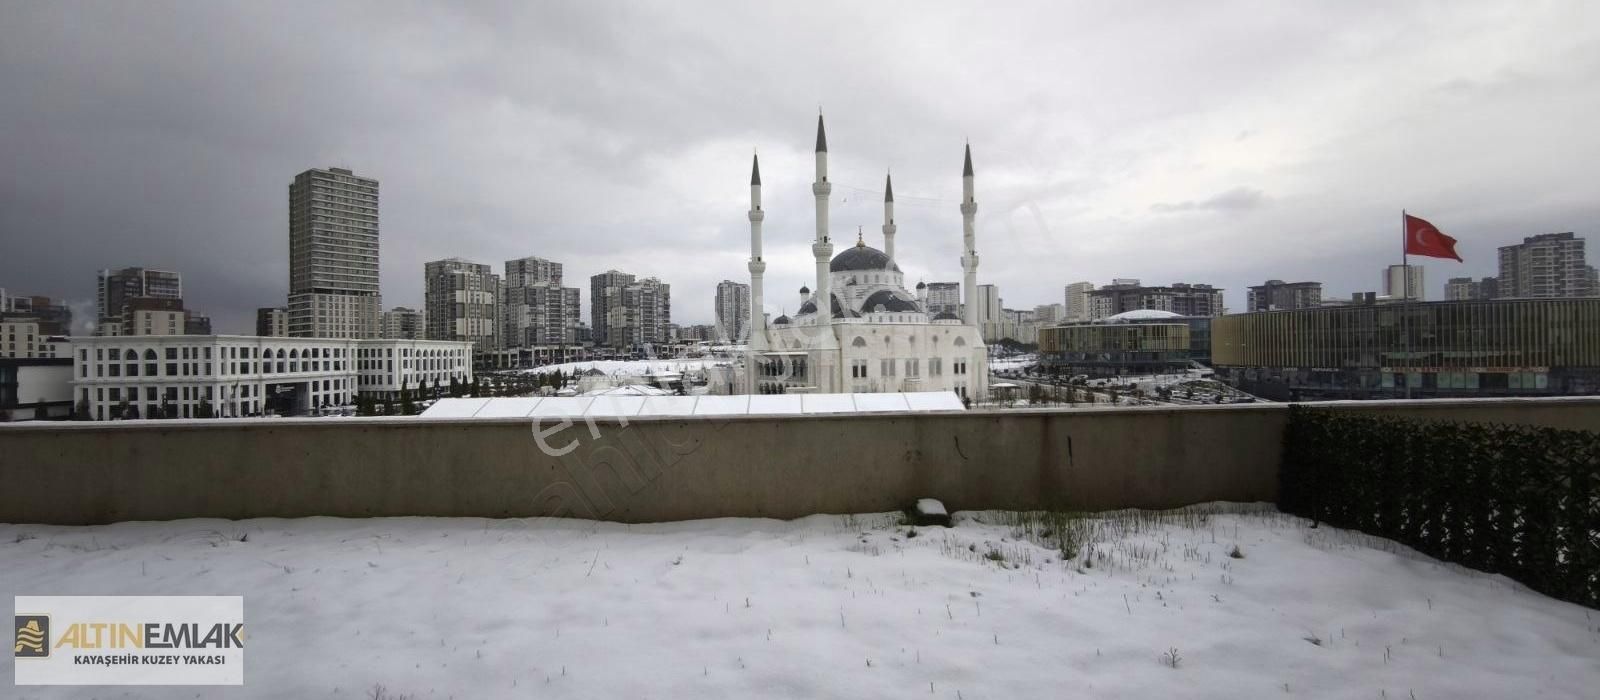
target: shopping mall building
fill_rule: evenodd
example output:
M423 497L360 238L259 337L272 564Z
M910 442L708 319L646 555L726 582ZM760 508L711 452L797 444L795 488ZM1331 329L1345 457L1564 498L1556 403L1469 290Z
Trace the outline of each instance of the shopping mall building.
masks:
M1245 391L1272 400L1364 398L1581 395L1600 393L1600 298L1567 298L1421 302L1310 308L1229 315L1212 320L1212 361L1218 377Z

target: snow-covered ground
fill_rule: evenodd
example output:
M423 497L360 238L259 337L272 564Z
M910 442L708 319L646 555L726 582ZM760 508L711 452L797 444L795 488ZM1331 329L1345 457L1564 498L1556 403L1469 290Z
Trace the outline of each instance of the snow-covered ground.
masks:
M698 359L628 360L602 360L562 363L515 371L524 374L545 374L559 370L565 374L571 375L576 371L585 371L595 368L608 375L622 375L639 376L669 372L682 372L692 370L702 370L712 367L728 365L730 361L726 359L702 358Z
M1214 506L1166 516L1126 513L1063 523L999 513L958 513L953 529L899 527L899 515L817 516L791 522L735 519L632 526L569 520L394 519L200 520L74 528L0 524L0 594L238 594L246 597L246 685L241 689L11 687L4 669L5 697L540 698L870 698L1255 697L1424 698L1593 697L1600 684L1600 614L1526 591L1510 581L1439 563L1383 540L1302 522L1255 506ZM1078 533L1077 556L1062 560L1061 531Z

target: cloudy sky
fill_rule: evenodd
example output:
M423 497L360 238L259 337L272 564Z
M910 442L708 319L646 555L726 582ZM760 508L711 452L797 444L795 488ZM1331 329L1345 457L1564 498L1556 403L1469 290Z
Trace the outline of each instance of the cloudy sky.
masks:
M765 185L768 305L792 311L812 273L811 150L819 105L829 120L835 241L853 241L858 225L879 246L883 173L895 173L899 259L910 280L959 280L961 147L970 138L978 177L980 282L997 283L1008 307L1060 302L1064 283L1136 276L1148 283L1203 282L1226 287L1229 307L1243 307L1245 287L1270 278L1323 281L1326 297L1379 288L1381 267L1398 261L1402 207L1460 239L1465 263L1428 261L1428 296L1437 299L1447 276L1495 274L1495 247L1550 230L1592 235L1600 218L1600 2L1003 3L668 3L0 2L0 288L69 299L90 316L97 268L140 265L183 272L189 307L213 315L217 332L250 332L254 307L283 304L287 283L287 184L307 167L345 166L381 180L382 282L385 306L420 306L423 262L453 255L493 264L534 254L566 263L567 284L587 290L587 277L612 267L673 284L675 322L710 322L716 281L746 279L749 154L759 148Z

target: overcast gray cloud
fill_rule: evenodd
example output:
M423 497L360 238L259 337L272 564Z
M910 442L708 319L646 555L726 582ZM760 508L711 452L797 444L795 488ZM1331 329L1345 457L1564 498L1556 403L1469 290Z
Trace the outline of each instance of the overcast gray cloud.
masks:
M877 245L883 172L895 172L901 265L912 279L959 280L961 146L970 138L978 177L980 281L998 283L1008 307L1060 302L1062 284L1122 277L1225 285L1230 306L1243 306L1243 288L1269 278L1322 280L1329 296L1376 288L1381 267L1397 261L1400 209L1422 214L1460 240L1465 263L1429 261L1430 296L1448 276L1494 274L1494 247L1540 232L1595 229L1594 164L1600 154L1600 13L1594 3L1047 3L998 9L971 3L506 3L0 3L0 287L87 301L98 267L141 265L182 271L190 307L213 314L219 332L248 332L254 307L282 304L287 286L287 183L306 167L346 166L382 181L382 280L385 306L420 304L422 262L454 255L491 263L533 254L561 260L574 287L611 267L672 282L675 321L710 322L713 287L722 278L746 280L748 154L760 148L765 186L769 301L792 310L811 273L810 151L817 106L827 110L834 186L833 234L843 242L861 225Z

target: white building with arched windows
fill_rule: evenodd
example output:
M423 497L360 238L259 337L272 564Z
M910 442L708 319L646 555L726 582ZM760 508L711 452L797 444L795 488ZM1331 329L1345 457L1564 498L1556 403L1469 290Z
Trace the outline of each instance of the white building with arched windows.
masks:
M792 317L783 315L766 324L764 314L761 184L758 159L753 165L750 209L752 330L745 363L744 389L750 393L857 393L949 390L971 400L987 397L987 354L976 318L975 198L970 146L966 150L963 177L963 286L965 319L948 312L932 314L927 310L926 285L919 284L915 295L905 288L902 272L895 261L895 223L892 183L886 178L882 251L867 245L859 231L855 242L835 257L829 223L828 155L823 121L819 115L816 151L816 178L812 188L816 201L816 235L812 248L816 269L816 291L802 286L799 311Z
M471 342L394 339L338 339L244 336L173 336L104 336L71 338L74 404L87 407L91 419L105 420L117 417L228 417L276 414L301 415L321 408L351 404L359 394L379 399L396 397L402 389L472 381Z

